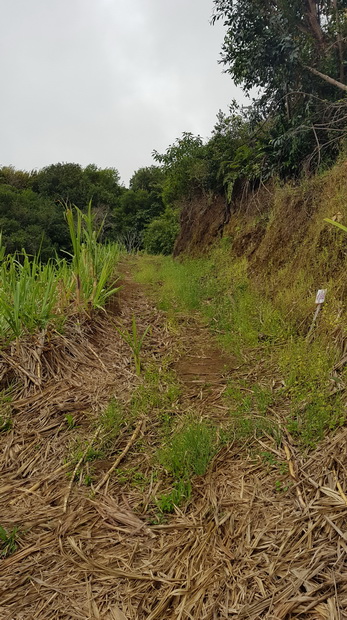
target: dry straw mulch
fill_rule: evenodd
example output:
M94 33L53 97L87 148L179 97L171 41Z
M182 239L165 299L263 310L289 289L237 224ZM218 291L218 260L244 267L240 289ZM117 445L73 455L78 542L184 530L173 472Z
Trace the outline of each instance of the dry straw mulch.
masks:
M47 334L41 341L22 344L2 358L2 379L18 377L18 393L13 402L14 428L1 436L0 524L10 530L15 524L21 528L18 551L0 561L0 618L4 620L61 619L145 620L188 619L200 620L229 619L275 619L308 618L315 620L347 618L346 431L342 430L303 461L289 443L278 449L270 438L262 445L226 447L217 455L206 476L194 480L192 497L187 507L161 523L153 523L153 499L159 488L154 477L145 489L119 483L117 475L104 476L117 461L151 472L151 462L140 443L155 447L157 417L144 416L122 433L114 454L106 463L101 463L95 493L67 477L70 435L62 416L72 412L78 421L80 432L90 439L95 431L98 413L113 394L126 403L139 380L134 376L127 348L113 328L109 318L101 316L96 323L70 326L65 336ZM184 325L177 335L167 329L164 319L137 288L129 286L123 297L121 314L116 320L128 326L134 311L141 329L151 322L152 330L145 344L145 354L160 363L163 355L191 355L196 365L199 354L207 360L214 380L206 393L194 375L187 386L187 369L183 372L183 393L176 411L197 410L204 416L224 414L220 398L224 383L220 360L215 361L220 376L211 366L217 355L206 332L195 323ZM288 491L279 490L290 478L259 458L259 450L266 450L279 460L287 459L291 477ZM179 373L180 361L174 365Z

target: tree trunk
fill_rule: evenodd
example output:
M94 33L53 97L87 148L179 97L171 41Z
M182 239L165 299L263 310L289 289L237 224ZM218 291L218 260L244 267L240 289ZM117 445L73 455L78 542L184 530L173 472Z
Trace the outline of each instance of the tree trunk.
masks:
M338 8L337 4L337 0L333 0L333 4L335 12L336 20L336 33L338 50L339 58L340 76L340 80L343 84L345 78L344 61L344 44L343 39L341 35L341 30L340 17Z
M320 49L323 49L325 45L325 36L320 23L319 14L318 16L316 1L314 0L306 0L306 15L309 28Z

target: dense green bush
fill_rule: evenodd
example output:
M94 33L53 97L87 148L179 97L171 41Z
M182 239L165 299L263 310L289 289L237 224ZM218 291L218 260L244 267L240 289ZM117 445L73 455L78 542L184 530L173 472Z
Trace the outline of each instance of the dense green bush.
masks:
M144 247L147 252L151 254L159 254L168 255L172 253L175 241L179 230L178 215L176 211L171 208L167 208L163 214L158 218L154 219L147 227L144 234Z

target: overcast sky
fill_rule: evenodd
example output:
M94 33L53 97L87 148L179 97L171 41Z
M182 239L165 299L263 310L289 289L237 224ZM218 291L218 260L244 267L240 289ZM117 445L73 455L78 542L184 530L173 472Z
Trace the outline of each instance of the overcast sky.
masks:
M58 162L94 163L99 166L117 168L125 185L136 168L153 164L151 152L155 149L162 153L184 130L207 137L212 130L218 109L226 111L232 99L244 100L241 91L234 86L229 75L223 73L218 61L224 33L221 23L213 27L209 23L213 7L213 0L0 0L1 14L0 29L1 85L0 110L0 165L11 165L29 170Z

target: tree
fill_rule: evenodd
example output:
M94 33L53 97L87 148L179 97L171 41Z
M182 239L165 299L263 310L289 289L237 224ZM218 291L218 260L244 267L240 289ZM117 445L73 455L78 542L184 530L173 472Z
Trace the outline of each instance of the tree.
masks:
M260 88L260 94L253 109L254 117L258 122L262 119L267 121L268 143L265 149L268 155L267 162L269 169L279 169L283 176L297 174L303 166L307 169L314 164L319 166L323 156L328 160L335 158L340 144L347 134L345 120L347 112L346 55L347 25L347 0L254 0L214 0L213 22L222 18L226 29L221 61L236 83L242 85L246 92L255 87Z
M173 144L169 146L164 154L160 154L155 150L153 153L153 158L162 165L165 176L165 180L163 186L163 200L166 206L172 205L174 201L184 197L188 197L199 191L203 193L206 188L205 182L208 175L208 164L206 158L206 152L201 136L195 136L189 132L184 132L181 138L177 138Z
M130 191L139 192L147 192L147 197L143 205L143 209L146 211L143 214L143 221L147 224L152 219L159 216L164 210L164 205L162 195L165 178L165 173L159 166L151 166L138 169L131 178L129 184ZM143 198L146 195L142 194Z
M0 229L3 235L3 241L7 251L11 253L16 251L20 252L23 248L30 254L35 254L40 251L41 259L46 260L57 252L70 249L69 235L62 210L48 199L37 194L30 189L21 190L8 185L1 184L0 189Z
M73 204L81 208L87 207L88 199L83 182L83 170L79 164L69 163L57 163L46 167L40 170L37 174L32 186L34 191L41 195L51 198L53 201L62 203Z
M30 188L32 183L32 179L35 173L31 173L24 171L20 170L16 170L13 166L4 166L0 168L0 184L8 185L17 189L26 189Z
M136 191L141 189L150 192L160 193L161 191L164 180L164 173L162 169L158 166L153 165L148 167L143 167L139 169L135 172L130 180L129 185L129 189Z
M73 204L81 209L85 209L91 199L94 209L101 208L111 209L116 205L117 199L121 192L119 172L113 168L102 169L93 164L88 165L84 170L79 164L71 163L56 163L39 170L33 181L32 187L37 193L48 197L58 203L62 203Z
M236 83L243 85L247 91L256 86L274 92L279 90L285 95L288 89L297 90L309 82L309 74L319 79L314 82L316 90L321 90L319 83L323 82L346 93L345 72L346 65L345 50L345 43L347 32L347 0L262 0L214 0L215 9L213 20L223 19L227 29L222 52L222 62L226 64Z

